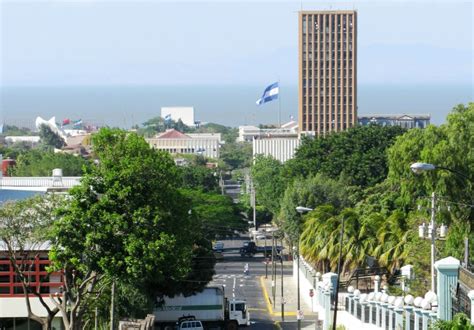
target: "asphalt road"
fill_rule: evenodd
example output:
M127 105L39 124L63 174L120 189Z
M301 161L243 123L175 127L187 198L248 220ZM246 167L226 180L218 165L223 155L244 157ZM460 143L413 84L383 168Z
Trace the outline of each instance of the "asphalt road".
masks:
M225 289L225 295L230 299L245 299L251 316L251 325L249 329L275 329L275 324L267 310L260 281L260 277L265 274L265 265L263 256L257 256L250 258L243 258L236 252L225 252L223 259L218 261L215 267L216 273L213 280L210 285L223 285ZM239 239L229 240L224 240L224 248L235 247L240 247L247 238L243 237ZM249 266L249 275L244 275L244 267L247 262ZM268 272L271 268L269 264Z

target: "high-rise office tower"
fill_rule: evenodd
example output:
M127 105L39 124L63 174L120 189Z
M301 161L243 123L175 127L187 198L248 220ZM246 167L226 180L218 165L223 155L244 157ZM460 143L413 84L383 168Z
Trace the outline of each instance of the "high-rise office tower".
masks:
M357 124L357 11L341 11L299 11L299 85L298 89L299 117L300 132L313 132L317 135L322 135L335 131L342 131Z

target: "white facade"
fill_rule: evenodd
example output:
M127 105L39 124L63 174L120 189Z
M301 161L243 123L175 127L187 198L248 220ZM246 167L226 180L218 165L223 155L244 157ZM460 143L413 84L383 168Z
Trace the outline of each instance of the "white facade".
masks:
M293 158L296 150L300 144L300 140L296 137L290 137L288 138L255 138L253 141L253 156L254 158L258 155L270 156L279 161L283 163L288 160Z
M146 139L146 140L152 148L166 151L172 154L191 154L202 155L209 158L218 159L220 155L221 135L219 134L190 134L186 135L178 132L180 134L170 134Z
M254 126L239 126L239 136L237 139L238 142L251 142L254 138L267 137L272 137L289 138L296 137L298 133L298 123L294 121L290 121L290 122L283 124L280 128L264 129Z
M10 143L24 142L29 144L34 145L38 144L40 141L40 136L6 136L5 138L5 142Z
M195 126L194 109L194 107L162 107L161 110L161 117L164 118L169 115L170 115L172 120L174 121L178 121L180 119L186 125L191 127Z

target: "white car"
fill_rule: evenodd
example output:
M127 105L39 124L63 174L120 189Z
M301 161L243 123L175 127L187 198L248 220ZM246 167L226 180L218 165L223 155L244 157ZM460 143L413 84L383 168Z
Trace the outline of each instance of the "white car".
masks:
M213 250L216 252L223 252L224 247L224 243L222 242L216 242L214 245Z
M256 238L258 240L262 240L266 239L266 236L261 234L259 235L257 235Z
M202 330L204 329L202 324L201 321L194 320L190 320L188 321L184 321L180 323L179 329L196 330Z

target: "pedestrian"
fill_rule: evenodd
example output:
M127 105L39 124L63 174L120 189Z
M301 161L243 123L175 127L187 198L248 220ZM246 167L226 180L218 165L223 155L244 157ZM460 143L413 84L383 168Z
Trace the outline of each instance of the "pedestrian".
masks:
M249 273L249 266L247 262L244 267L244 271L245 275L248 275Z

